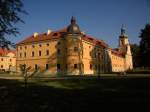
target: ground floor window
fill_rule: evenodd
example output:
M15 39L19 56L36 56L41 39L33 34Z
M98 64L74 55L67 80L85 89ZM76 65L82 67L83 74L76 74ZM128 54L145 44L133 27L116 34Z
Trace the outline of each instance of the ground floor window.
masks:
M57 64L57 70L60 70L61 68L60 64Z
M49 68L49 64L46 64L46 70L50 69Z
M90 64L90 68L92 71L92 64Z
M38 68L38 65L36 63L35 65L35 70L39 69Z
M77 64L74 64L74 69L77 69Z
M12 66L13 65L9 65L9 70Z

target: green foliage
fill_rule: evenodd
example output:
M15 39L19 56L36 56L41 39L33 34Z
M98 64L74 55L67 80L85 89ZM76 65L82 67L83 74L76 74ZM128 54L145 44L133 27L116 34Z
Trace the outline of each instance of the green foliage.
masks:
M146 26L145 24L145 28L141 30L140 39L141 37L140 46L141 60L141 65L145 67L149 67L150 65L150 58L149 60L150 54L150 26L148 23Z
M141 58L139 57L141 57L140 53L140 49L139 45L135 44L132 44L131 46L131 50L133 58L133 66L135 67L139 67L140 65Z
M23 2L22 4L21 0L0 0L0 47L5 48L9 48L10 45L14 47L16 45L14 44L7 38L6 37L6 36L11 35L17 36L15 35L19 34L18 28L15 27L15 24L19 22L25 23L24 22L20 17L19 17L21 13L27 14L27 12L26 12L22 9L23 7Z
M22 75L24 78L24 84L26 89L27 87L29 77L30 78L36 74L40 69L38 66L37 69L36 69L31 73L28 72L31 70L31 66L27 67L26 64L21 64L20 66L20 70Z

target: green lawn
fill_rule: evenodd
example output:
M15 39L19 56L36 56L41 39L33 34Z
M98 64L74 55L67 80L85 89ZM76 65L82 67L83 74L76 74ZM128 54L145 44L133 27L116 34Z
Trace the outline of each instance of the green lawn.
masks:
M149 77L143 78L119 78L113 77L115 78L104 78L100 79L94 78L93 79L87 78L83 79L85 78L61 79L35 79L29 80L28 88L26 89L25 90L23 80L12 80L0 79L0 112L17 112L15 111L22 112L66 112L66 111L70 112L74 112L93 111L97 108L99 112L104 106L121 105L131 105L136 104L150 103L150 79Z

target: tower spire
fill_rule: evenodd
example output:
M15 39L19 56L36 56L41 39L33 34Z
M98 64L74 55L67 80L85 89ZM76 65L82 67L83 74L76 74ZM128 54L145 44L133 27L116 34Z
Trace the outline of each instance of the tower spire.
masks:
M76 22L76 20L74 16L72 16L71 20L71 24L75 24Z
M125 36L125 32L126 30L124 24L122 24L121 31L121 36Z

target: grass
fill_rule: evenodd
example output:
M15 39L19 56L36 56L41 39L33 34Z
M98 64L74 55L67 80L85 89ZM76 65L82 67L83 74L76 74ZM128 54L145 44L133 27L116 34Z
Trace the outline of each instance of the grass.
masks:
M120 78L113 77L111 78L100 78L102 79L94 78L83 78L61 79L30 79L29 82L27 90L26 88L25 90L23 80L12 80L0 79L0 112L56 112L68 112L66 111L73 112L94 111L96 108L98 112L99 111L105 106L109 107L113 105L115 107L119 105L125 106L142 104L145 103L149 104L150 102L150 79L149 77L139 78L130 78L126 77Z

